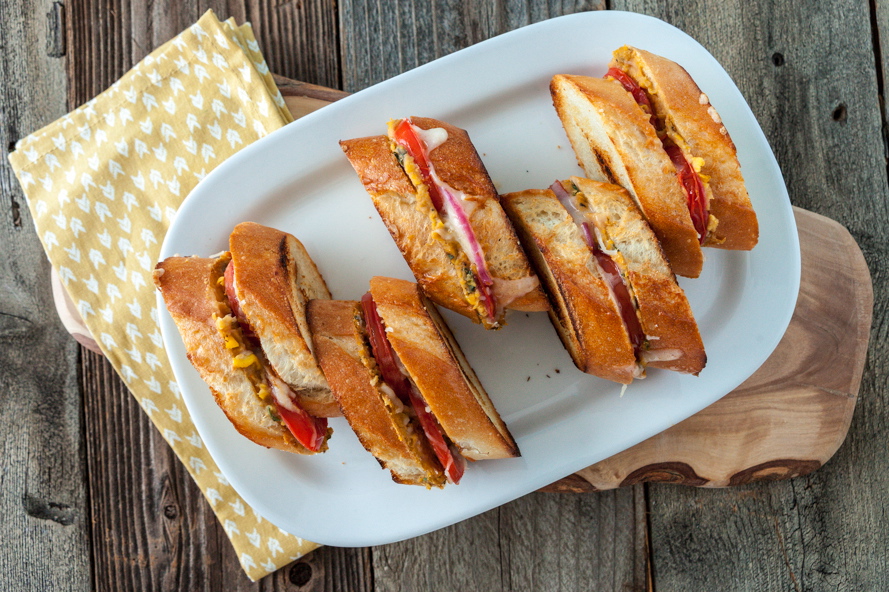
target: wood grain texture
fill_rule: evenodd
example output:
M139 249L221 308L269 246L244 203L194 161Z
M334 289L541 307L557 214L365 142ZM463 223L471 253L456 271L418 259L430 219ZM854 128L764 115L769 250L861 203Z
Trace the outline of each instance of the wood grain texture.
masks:
M87 356L82 367L83 420L75 380L76 349L52 317L45 263L17 184L3 161L0 167L0 283L5 297L0 304L0 340L4 345L0 406L3 421L0 589L209 589L343 590L408 589L410 583L469 583L475 577L496 589L709 590L881 590L889 588L889 540L887 438L887 263L885 232L889 202L880 100L886 71L889 15L884 4L849 0L778 2L614 0L609 7L649 13L672 22L697 38L724 64L752 106L781 165L794 203L840 221L859 242L874 279L875 308L868 362L848 440L828 465L801 479L722 490L647 485L587 496L535 494L445 531L383 548L357 550L324 548L255 585L242 575L224 534L195 486L107 365ZM177 33L212 5L219 15L253 20L262 46L283 44L268 60L273 71L313 83L356 90L485 37L525 23L599 4L495 0L463 4L456 0L286 3L251 1L181 3L165 0L149 3L102 0L69 2L58 12L49 0L2 0L0 18L7 27L0 54L0 137L4 146L64 113L64 80L58 58L47 58L47 13L64 12L69 26L65 44L71 108L94 96L161 41ZM323 11L323 22L310 22L310 9ZM315 50L318 60L295 61ZM420 564L421 575L402 575ZM90 449L84 469L84 437ZM339 44L340 53L323 51Z
M0 143L4 150L0 165L0 322L0 513L0 589L88 590L90 586L89 537L90 510L87 493L79 391L77 381L77 346L65 333L54 312L49 285L49 264L37 237L26 201L5 155L14 148L15 142L65 113L65 72L56 33L61 26L52 2L0 1L0 19L4 30L0 45Z
M374 588L382 590L646 590L648 565L642 485L627 490L560 502L557 495L541 493L528 496L503 507L439 531L396 544L373 548ZM343 89L352 92L492 36L543 19L587 9L603 7L601 3L548 3L499 1L472 3L446 2L380 2L351 0L341 3Z
M83 394L84 434L87 445L89 510L93 520L79 534L92 540L93 585L98 589L121 590L272 590L370 589L369 558L366 551L324 549L253 584L242 571L227 536L195 483L106 361L98 355L86 353L81 368ZM213 8L219 18L251 19L258 39L276 38L275 44L261 42L264 49L274 44L276 50L267 58L271 66L278 67L272 60L311 52L333 55L327 48L336 46L335 37L323 35L314 19L324 10L326 22L334 22L334 6L326 2L305 3L315 7L298 22L282 16L282 7L268 3L207 2L189 3L167 2L147 3L98 0L74 3L68 8L67 46L74 59L68 60L69 106L79 105L101 92L149 52L197 20L208 9ZM319 64L317 73L306 73L282 62L280 71L328 84L335 83ZM71 348L72 342L61 336L55 339ZM90 564L80 565L89 574ZM71 400L76 410L81 401ZM26 88L24 81L15 88Z
M885 468L889 418L886 400L887 351L886 347L887 263L885 232L889 205L876 71L869 7L867 3L844 0L832 2L756 3L735 1L722 3L615 2L613 7L649 13L667 19L701 41L728 69L757 116L781 166L793 204L837 220L849 230L861 248L872 274L875 305L868 360L848 438L833 459L819 470L799 479L716 491L649 485L652 555L655 589L669 590L880 590L888 588L889 517L884 511L889 475Z
M800 293L792 321L776 350L756 373L720 401L658 435L578 473L596 489L601 490L649 481L661 481L706 487L736 486L760 480L775 480L808 474L828 461L844 441L853 415L867 351L873 302L870 279L866 263L853 238L841 225L820 215L797 209L795 214L800 235L802 270Z

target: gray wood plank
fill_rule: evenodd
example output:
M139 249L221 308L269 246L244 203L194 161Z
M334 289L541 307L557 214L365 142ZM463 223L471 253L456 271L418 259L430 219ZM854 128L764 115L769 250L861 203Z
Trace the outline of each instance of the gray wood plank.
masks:
M281 590L288 589L313 590L332 589L369 590L371 584L369 556L365 550L322 549L254 584L247 579L221 526L196 485L104 358L86 352L82 366L84 429L88 446L89 485L92 529L94 585L99 589L124 590ZM72 4L68 16L67 44L76 59L69 60L69 104L78 106L102 91L152 50L194 22L210 7L221 20L233 16L240 22L250 19L272 70L322 84L338 83L336 51L327 51L337 43L330 24L335 21L333 4L322 2L301 2L299 7L281 7L269 2L242 2L152 3L97 0ZM286 62L286 56L300 56L296 62Z
M6 157L0 160L0 314L0 472L0 590L86 590L90 587L89 508L87 494L77 375L78 347L63 329L54 312L49 285L49 265L38 240L27 204ZM58 55L65 50L59 39L60 27L51 1L10 0L0 3L0 18L4 31L0 46L0 142L6 154L19 139L64 114L66 93L64 60Z
M647 556L644 510L644 490L639 487L597 495L532 494L505 506L443 530L391 545L373 547L374 581L376 590L645 590L647 586ZM541 20L581 10L605 7L603 2L572 3L550 2L381 2L352 0L341 3L343 89L355 91L487 38Z
M886 404L886 272L887 184L869 3L846 0L832 2L758 3L738 2L615 2L615 7L644 12L666 19L694 36L726 66L757 116L781 166L793 203L836 219L848 227L861 246L873 274L875 301L874 321L869 358L854 419L846 443L826 466L810 475L790 481L714 491L664 486L650 487L654 590L885 590L889 584L886 550L889 546L889 521L885 513L889 476L885 463L889 416ZM881 36L887 35L885 15Z

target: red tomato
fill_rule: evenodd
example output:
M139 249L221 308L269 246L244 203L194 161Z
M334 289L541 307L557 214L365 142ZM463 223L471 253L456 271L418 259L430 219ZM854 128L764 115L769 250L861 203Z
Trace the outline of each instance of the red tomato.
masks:
M620 314L628 332L637 361L641 354L641 349L645 339L645 335L633 305L631 297L625 283L621 277L617 266L611 257L602 251L595 239L591 245L593 253L605 274L617 301Z
M465 464L459 454L454 454L446 442L438 421L426 408L425 402L398 366L396 355L389 342L371 294L368 292L362 297L361 301L371 347L384 381L389 385L404 404L413 407L421 426L439 461L444 468L450 481L457 484L462 476Z
M631 93L634 99L640 106L646 114L650 115L650 122L658 130L662 127L656 117L648 95L645 90L640 87L636 81L623 71L617 68L610 68L605 75L618 81L627 91Z
M699 241L702 245L707 235L707 224L709 217L707 209L703 184L699 176L684 156L681 151L666 135L663 131L663 124L654 114L650 99L646 91L639 86L637 82L622 70L610 67L606 75L620 82L625 89L632 94L635 100L646 113L650 115L651 124L655 127L667 153L673 163L680 181L686 192L689 210L693 224L699 236Z
M697 173L685 157L679 147L667 139L663 141L665 150L673 163L680 181L686 193L690 215L694 226L699 236L699 241L702 245L707 235L707 224L709 216L706 205L706 198L702 181Z
M327 419L313 417L303 410L297 407L298 411L291 411L275 402L277 412L281 418L298 442L308 449L315 452L320 450L325 438L327 431Z
M443 209L443 199L438 187L433 181L430 174L430 165L426 146L422 139L417 135L416 131L409 118L401 119L394 131L394 136L396 143L403 147L414 160L419 168L424 182L427 187L433 205L440 214Z
M451 450L444 438L440 425L435 417L427 411L425 403L415 390L411 388L411 399L412 405L417 414L418 419L439 461L443 466L449 481L455 484L459 483L465 469L465 459L459 454Z

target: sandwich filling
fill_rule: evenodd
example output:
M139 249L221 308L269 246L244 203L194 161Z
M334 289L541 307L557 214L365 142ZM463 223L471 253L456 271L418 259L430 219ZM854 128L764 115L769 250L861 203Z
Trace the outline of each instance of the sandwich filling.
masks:
M611 67L607 72L606 76L618 81L633 97L636 102L649 117L650 123L654 127L666 153L675 167L679 180L686 194L689 211L694 227L699 237L699 243L703 245L709 233L715 228L716 219L710 215L703 180L700 172L704 161L699 157L687 157L689 150L687 144L666 119L658 116L655 111L649 94L635 79L619 68Z
M386 336L386 329L377 311L375 302L369 292L362 297L361 302L367 334L373 356L386 387L393 392L403 407L404 411L415 416L442 467L449 482L455 484L459 483L465 469L465 460L443 431L438 421L432 413L415 384L411 379Z
M489 271L482 248L470 223L470 217L478 204L464 193L451 187L439 177L429 156L432 151L448 139L447 131L442 128L424 130L414 125L409 117L389 124L389 135L392 140L392 148L399 162L417 190L418 209L427 211L432 222L434 236L442 242L449 256L460 271L460 280L466 298L488 325L497 326L497 319L503 306L495 296L495 281Z
M571 216L580 231L581 235L591 251L601 276L604 280L626 328L637 362L641 364L648 345L648 341L638 316L638 304L629 281L621 272L615 260L620 254L614 247L613 242L608 235L603 221L597 219L590 210L586 198L576 185L570 183L570 194L560 181L556 181L550 188ZM642 375L642 366L637 367L638 378Z
M220 303L226 303L229 310L215 318L217 329L224 339L226 346L234 355L233 365L245 369L255 387L257 396L267 408L272 419L286 427L298 442L310 451L319 452L323 450L329 434L326 418L315 418L299 406L296 394L275 372L267 361L257 338L241 309L235 290L234 266L230 263L226 266L223 278Z

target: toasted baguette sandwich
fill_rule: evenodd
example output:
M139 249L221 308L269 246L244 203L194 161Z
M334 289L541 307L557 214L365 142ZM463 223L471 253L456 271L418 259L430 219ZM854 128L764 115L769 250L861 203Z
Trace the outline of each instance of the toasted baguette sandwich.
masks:
M231 262L226 271L226 293L242 327L256 336L272 368L297 396L300 406L315 417L339 416L339 409L313 353L306 318L305 307L309 299L330 299L331 295L315 264L300 241L290 234L252 222L245 222L236 226L230 237L229 244Z
M646 217L675 273L688 277L699 277L704 261L699 234L692 220L687 197L675 169L646 113L617 80L568 75L555 75L550 86L554 105L580 164L589 178L622 186L628 191Z
M465 131L443 122L428 118L414 117L390 122L389 135L347 140L339 142L417 280L428 297L438 304L466 316L489 329L503 325L505 309L537 311L546 309L546 300L499 202L498 196L483 164Z
M502 201L551 298L551 319L576 366L584 372L625 384L644 375L646 367L663 368L697 375L706 364L706 355L690 306L671 269L654 234L627 192L618 186L572 176L569 180L556 182L549 190L531 190L503 195Z
M366 449L374 455L397 483L441 487L447 482L458 483L463 473L464 459L475 460L508 458L520 455L516 443L435 307L422 293L416 283L391 278L375 277L370 281L370 291L359 301L334 301L314 300L309 303L308 318L318 358L344 415Z
M707 191L709 213L703 210L695 223L703 234L702 246L749 251L758 243L758 223L742 176L735 146L718 113L687 71L675 62L647 51L628 46L615 50L607 75L619 81L651 115L650 119L668 150L673 151L671 157L680 173L684 170L689 181L694 184L693 173L699 178Z
M247 337L233 312L225 293L224 272L230 265L230 255L226 253L218 258L170 257L157 265L153 278L182 337L190 361L210 388L217 403L238 432L259 445L302 454L311 454L325 451L331 431L327 426L327 420L313 417L300 407L296 397L271 368L262 350Z

